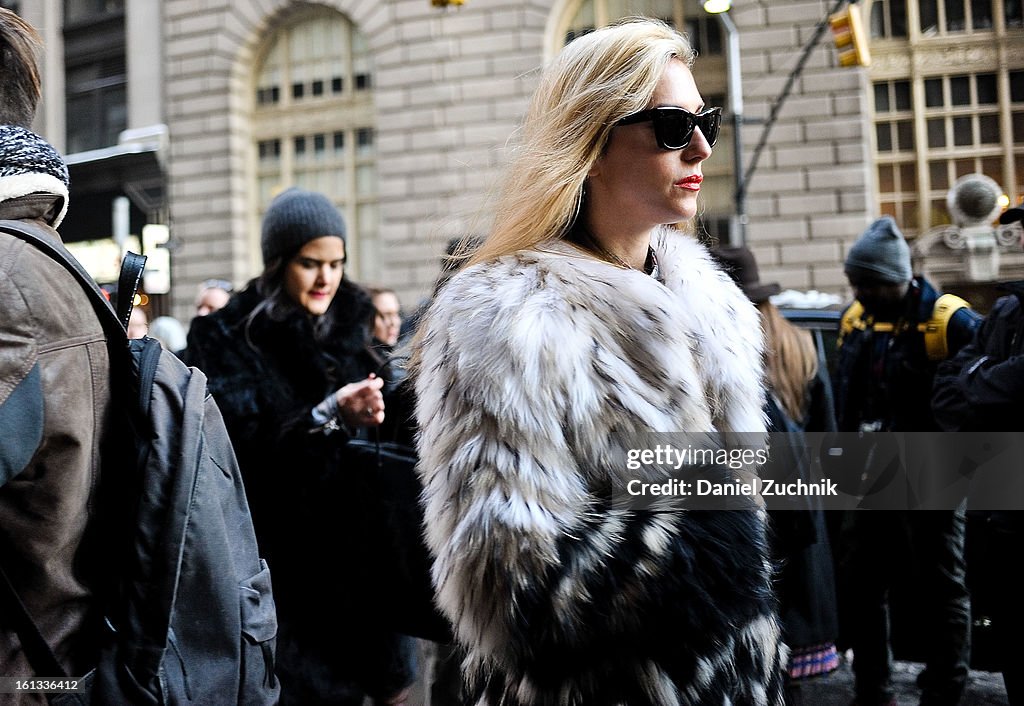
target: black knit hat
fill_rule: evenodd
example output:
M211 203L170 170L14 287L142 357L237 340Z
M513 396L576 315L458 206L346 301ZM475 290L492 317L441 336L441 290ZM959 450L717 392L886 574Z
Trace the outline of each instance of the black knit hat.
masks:
M272 200L264 216L262 223L261 245L264 264L268 264L277 258L295 252L308 242L324 236L336 236L345 241L346 229L341 215L336 206L323 194L293 187L281 193Z

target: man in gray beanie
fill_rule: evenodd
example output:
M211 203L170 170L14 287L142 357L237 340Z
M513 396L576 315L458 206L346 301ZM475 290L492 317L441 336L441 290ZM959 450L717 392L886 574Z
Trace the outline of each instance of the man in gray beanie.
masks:
M924 277L913 277L909 247L893 219L887 216L874 221L849 250L844 269L857 300L843 313L834 385L837 424L841 432L926 432L939 430L931 408L931 392L937 366L969 342L980 319L963 300L950 294L940 295ZM857 706L896 704L891 682L891 654L888 642L888 596L897 567L914 564L921 584L916 594L922 600L922 642L927 665L919 680L922 690L921 704L957 704L963 692L968 672L970 612L964 561L965 516L963 502L958 509L926 511L886 507L887 512L853 511L846 517L837 550L839 558L839 585L845 598L841 623L853 649ZM871 460L891 457L878 449L896 445L884 433L862 437L874 450L865 454L862 491L874 490L883 470ZM904 435L908 453L913 439L924 435ZM928 451L914 448L915 458Z
M912 277L910 249L902 233L892 218L888 216L883 216L872 223L849 250L845 263L846 274L858 274L864 276L873 276L886 281L897 283L908 282Z
M893 313L905 296L913 277L909 246L892 217L885 216L874 221L852 246L846 257L844 269L856 298L866 309L877 316L881 313Z

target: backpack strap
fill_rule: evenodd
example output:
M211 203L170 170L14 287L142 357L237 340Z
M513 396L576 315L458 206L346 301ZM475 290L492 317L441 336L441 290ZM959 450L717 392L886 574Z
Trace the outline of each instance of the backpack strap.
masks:
M949 356L947 333L949 323L954 314L961 309L971 307L967 301L953 294L942 294L934 304L931 319L919 325L919 329L923 334L925 347L928 359L932 361L943 361Z
M37 677L61 678L66 676L66 672L59 662L23 603L0 562L0 606L4 607L4 614L10 616L14 625L27 659Z
M118 294L116 302L116 314L121 325L126 331L130 318L131 312L134 306L134 300L139 288L147 257L131 252L126 252L122 260L118 284Z
M837 345L841 347L846 336L855 330L865 330L868 326L863 317L864 309L862 304L855 299L843 314L840 321L840 326L839 337Z

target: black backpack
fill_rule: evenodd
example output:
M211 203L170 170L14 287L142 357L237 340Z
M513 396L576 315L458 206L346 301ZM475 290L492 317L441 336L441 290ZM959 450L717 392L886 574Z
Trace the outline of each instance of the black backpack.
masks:
M279 686L274 673L277 621L269 570L259 553L238 465L221 414L208 390L204 373L183 363L154 339L127 340L126 325L145 259L130 253L122 266L117 313L79 263L38 228L20 221L0 221L0 230L30 242L69 269L88 294L106 333L110 358L114 416L103 447L97 523L88 530L100 556L92 572L100 582L95 591L104 611L97 662L76 693L51 698L51 703L119 704L273 704L279 700ZM63 677L62 669L8 582L0 581L0 606L20 619L19 635L37 677Z

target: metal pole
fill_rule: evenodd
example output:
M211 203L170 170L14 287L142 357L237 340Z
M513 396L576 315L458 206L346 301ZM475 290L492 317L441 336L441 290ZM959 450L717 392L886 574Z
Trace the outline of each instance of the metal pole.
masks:
M746 209L746 190L742 143L743 105L739 42L737 29L728 12L718 13L727 34L728 78L729 104L733 128L734 176L735 181L734 204L735 210L730 229L730 246L742 246L746 244L746 228L748 220Z
M130 233L130 200L125 196L117 196L112 201L112 230L113 238L119 249L122 257L126 251L128 238Z

